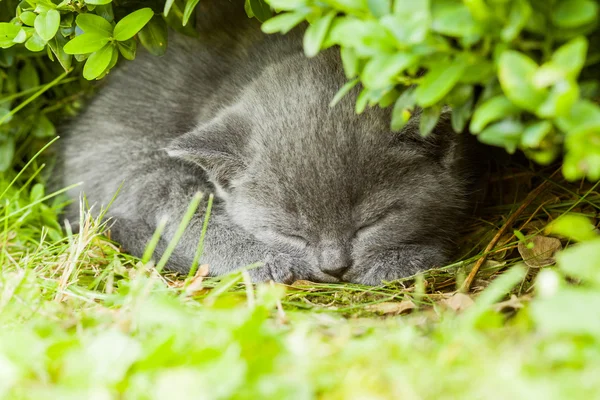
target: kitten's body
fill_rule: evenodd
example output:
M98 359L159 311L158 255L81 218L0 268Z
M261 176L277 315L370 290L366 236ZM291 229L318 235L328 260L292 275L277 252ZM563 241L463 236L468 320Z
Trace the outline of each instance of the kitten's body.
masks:
M463 150L458 136L440 128L426 141L418 136L415 119L400 135L389 132L389 110L370 109L358 117L353 110L356 93L352 93L333 109L327 104L345 80L335 49L308 61L302 54L300 33L265 37L259 31L256 23L237 12L243 8L233 1L232 11L225 10L223 24L201 26L203 41L174 35L164 59L142 54L112 73L106 86L74 124L63 145L63 184L84 181L84 186L70 193L75 199L81 189L91 204L107 205L122 184L120 193L106 216L113 218L112 236L131 252L140 256L162 217L170 220L156 251L161 253L172 236L194 192L218 192L209 227L202 262L209 264L213 276L263 260L266 266L250 271L254 279L336 281L340 279L370 284L406 276L445 262L458 216L465 206L465 177L460 162ZM169 267L185 272L192 263L202 226L203 212L197 212L169 263ZM231 32L218 26L236 26ZM78 211L74 206L69 213L73 218Z

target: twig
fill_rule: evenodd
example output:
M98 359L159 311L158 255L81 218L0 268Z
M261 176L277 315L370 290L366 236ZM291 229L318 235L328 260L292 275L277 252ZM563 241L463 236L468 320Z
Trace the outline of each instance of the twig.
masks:
M506 222L499 230L485 249L482 256L478 260L463 283L461 291L465 292L469 290L474 279L479 270L486 260L488 255L498 242L502 236L512 225L523 212L533 201L540 194L550 185L550 179L560 170L556 170L550 177L550 178L542 183L529 194L518 209L508 218Z

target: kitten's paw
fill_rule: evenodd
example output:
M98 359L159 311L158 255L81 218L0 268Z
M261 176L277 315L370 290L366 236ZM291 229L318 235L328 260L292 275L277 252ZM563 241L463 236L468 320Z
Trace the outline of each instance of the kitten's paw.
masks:
M378 285L385 281L391 281L411 276L428 269L438 266L443 266L447 261L447 257L446 253L442 247L436 246L407 245L397 249L384 251L369 255L362 260L342 277L344 281L368 285Z
M305 275L306 266L305 262L301 259L281 253L271 253L265 258L263 266L248 271L254 283L271 281L272 280L279 283L289 284L299 279L303 279Z

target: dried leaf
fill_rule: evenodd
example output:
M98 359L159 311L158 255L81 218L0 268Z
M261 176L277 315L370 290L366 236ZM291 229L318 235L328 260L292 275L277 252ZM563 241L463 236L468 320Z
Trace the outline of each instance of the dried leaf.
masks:
M559 239L543 236L536 236L526 242L519 242L518 246L518 250L526 265L535 268L540 268L555 264L554 254L563 247Z
M405 300L400 302L384 302L370 305L366 306L366 310L386 315L391 314L396 314L394 315L405 313L417 307L411 300Z
M440 302L455 311L458 312L462 311L472 306L474 303L473 299L469 295L462 293L458 292L449 298L443 300Z
M202 264L198 269L195 275L192 279L188 286L185 288L185 292L186 296L192 296L196 294L203 289L203 279L207 276L209 271L209 266L206 264Z

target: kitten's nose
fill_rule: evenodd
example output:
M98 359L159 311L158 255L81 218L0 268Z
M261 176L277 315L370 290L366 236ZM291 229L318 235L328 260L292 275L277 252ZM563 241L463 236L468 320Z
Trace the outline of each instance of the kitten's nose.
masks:
M351 260L347 252L342 249L338 248L327 248L322 251L321 258L321 270L327 274L339 278L341 278L343 275L349 268L351 264Z

